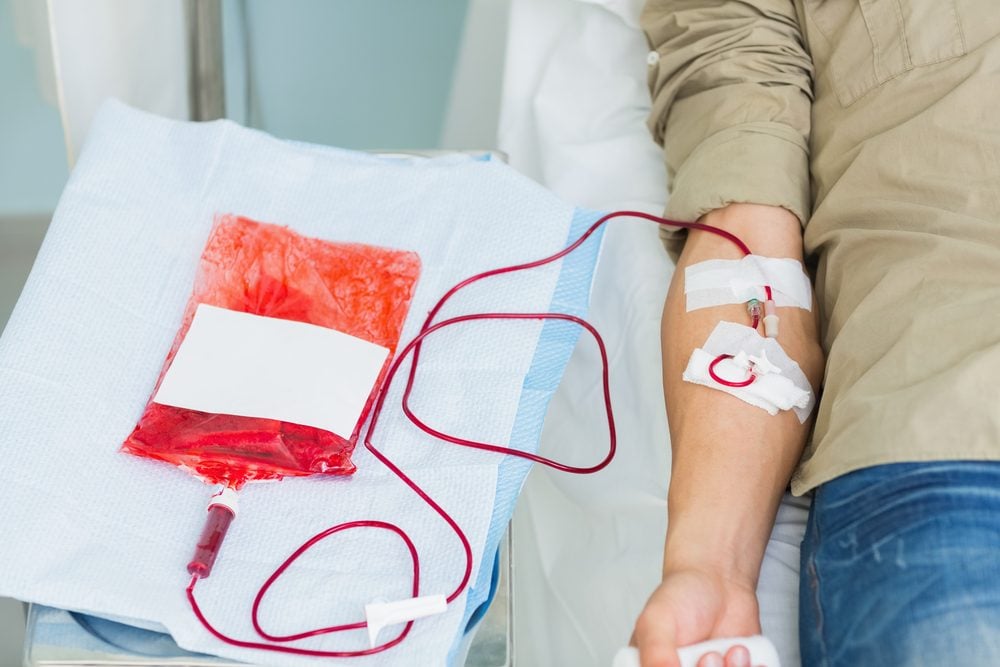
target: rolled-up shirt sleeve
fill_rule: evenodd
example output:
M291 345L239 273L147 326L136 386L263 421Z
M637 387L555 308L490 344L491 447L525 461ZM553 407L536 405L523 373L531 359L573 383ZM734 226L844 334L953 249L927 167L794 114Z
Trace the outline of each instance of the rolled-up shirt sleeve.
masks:
M810 209L808 149L812 95L812 62L804 45L794 4L790 0L726 1L648 0L640 21L651 47L649 81L653 104L648 127L664 150L670 194L665 216L687 222L731 203L757 203L787 208L805 225ZM663 228L668 249L677 254L684 238L678 233Z

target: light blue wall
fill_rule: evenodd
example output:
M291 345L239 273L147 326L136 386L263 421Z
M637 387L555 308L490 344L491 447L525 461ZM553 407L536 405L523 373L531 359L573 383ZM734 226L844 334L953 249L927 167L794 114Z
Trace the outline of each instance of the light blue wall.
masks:
M14 31L10 0L0 0L0 217L46 214L53 210L68 176L68 168L58 110L42 101L35 73L34 51L17 44Z
M468 0L294 0L279 3L268 0L226 0L224 16L226 28L227 116L246 122L244 95L245 73L240 32L232 28L240 23L243 9L250 48L249 68L251 84L250 124L282 137L352 148L431 148L439 146Z
M352 148L433 148L439 145L469 0L224 0L225 49L228 116L282 137ZM9 0L0 1L0 217L51 213L69 176L58 111L42 100L35 74L34 52L16 42ZM250 48L249 60L243 57L244 24ZM251 104L244 102L248 69L250 76Z

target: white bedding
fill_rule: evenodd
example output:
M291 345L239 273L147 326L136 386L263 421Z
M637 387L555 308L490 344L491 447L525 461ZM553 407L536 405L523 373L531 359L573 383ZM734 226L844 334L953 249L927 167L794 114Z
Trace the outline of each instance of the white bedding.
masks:
M574 476L535 466L515 516L515 663L520 667L539 665L609 665L615 650L628 642L634 620L658 580L665 523L665 501L670 462L660 374L659 329L663 301L673 269L650 223L629 220L611 222L595 281L590 318L608 343L620 453L610 467L593 477ZM650 104L645 79L647 45L636 24L641 0L512 0L499 144L515 166L574 204L606 210L629 208L660 214L666 198L666 177L660 153L644 126ZM598 460L608 443L597 381L600 365L591 342L582 342L549 409L542 445L544 454L577 463ZM798 666L797 634L798 556L809 501L785 496L767 552L758 589L764 632L776 643L784 666Z

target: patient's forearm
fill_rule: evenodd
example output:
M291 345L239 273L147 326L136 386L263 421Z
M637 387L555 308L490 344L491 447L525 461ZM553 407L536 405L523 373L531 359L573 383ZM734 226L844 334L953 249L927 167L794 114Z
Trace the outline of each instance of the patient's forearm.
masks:
M709 259L742 257L742 253L729 241L707 232L693 231L689 236L672 281L664 309L662 333L664 384L673 455L668 505L668 529L664 559L664 571L687 567L709 568L728 577L755 584L776 510L802 449L809 424L801 425L793 411L783 411L775 416L723 392L683 381L681 376L693 349L701 346L720 320L749 324L745 305L730 305L685 312L684 267ZM783 208L736 204L709 213L700 221L728 230L742 239L756 255L802 259L802 234L798 219ZM795 308L779 308L781 323L778 342L808 377L815 392L819 388L824 360L818 341L816 307L810 312Z

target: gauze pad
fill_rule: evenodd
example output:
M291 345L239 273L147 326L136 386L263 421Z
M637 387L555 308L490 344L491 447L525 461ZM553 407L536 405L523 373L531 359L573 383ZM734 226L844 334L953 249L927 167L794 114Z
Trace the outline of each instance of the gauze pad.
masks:
M766 298L764 285L771 285L774 303L778 306L795 307L811 310L812 294L811 284L799 261L786 258L771 258L754 255L748 255L739 260L711 260L688 266L685 270L685 288L687 311L725 304L744 303L752 299L763 302Z
M729 322L720 322L713 331L702 348L695 349L683 374L683 380L724 391L746 402L766 410L770 415L776 415L779 410L794 410L800 422L804 423L811 412L815 401L809 382L796 362L787 355L775 339L762 337L751 327ZM757 375L755 381L744 387L730 387L715 381L709 373L709 366L720 355L733 355L733 358L722 360L715 367L715 372L721 377L738 381L745 379L752 361Z

